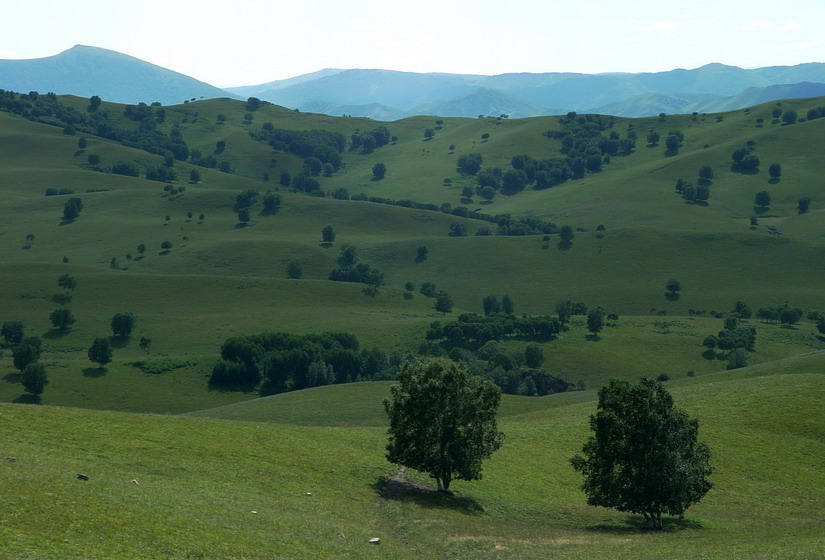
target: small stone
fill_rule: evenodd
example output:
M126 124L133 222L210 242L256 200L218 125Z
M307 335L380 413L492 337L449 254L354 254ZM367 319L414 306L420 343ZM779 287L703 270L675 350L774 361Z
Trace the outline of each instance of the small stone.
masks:
M138 483L139 482L135 479L133 479L129 482L137 485Z
M257 514L258 512L254 510L251 510L250 513L253 514Z
M345 538L345 536L343 532L337 532L337 537L341 538Z
M312 493L311 492L307 492L306 495L307 496L312 496Z
M16 462L16 458L14 457L5 457L3 460L7 462Z
M90 480L88 476L84 474L78 473L76 476L76 478L80 480L86 481Z
M376 545L380 544L380 538L375 537L368 540L369 543L372 544Z

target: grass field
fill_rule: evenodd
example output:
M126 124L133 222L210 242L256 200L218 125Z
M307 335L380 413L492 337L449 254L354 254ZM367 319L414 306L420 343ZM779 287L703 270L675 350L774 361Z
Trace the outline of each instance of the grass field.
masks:
M282 207L273 215L254 214L249 225L240 228L232 206L239 190L271 190L280 171L298 172L301 160L253 141L247 133L268 120L286 129L323 128L347 134L379 125L368 120L307 115L268 105L256 112L253 124L243 124L244 104L224 99L167 108L167 130L178 121L191 147L209 153L217 140L226 140L225 157L237 174L202 169L199 184L186 183L191 164L177 163L179 193L169 195L162 183L92 171L86 164L87 154L99 154L104 166L120 160L159 165L162 158L90 136L86 150L77 150L77 137L1 112L0 118L0 182L5 202L0 212L0 320L23 320L29 333L46 338L45 362L53 373L42 403L121 410L172 413L209 408L248 399L254 395L209 391L205 381L224 338L268 330L304 333L338 329L358 335L363 345L402 350L416 349L429 322L450 317L434 311L432 301L416 293L412 300L402 299L404 283L434 282L454 298L457 312L480 312L483 296L510 294L519 313L552 313L556 302L567 298L618 313L622 319L593 341L577 323L557 341L544 345L547 369L593 388L609 377L669 374L673 379L722 369L725 363L701 358L701 338L720 330L719 321L689 315L689 311L728 311L741 299L754 308L786 304L809 311L825 309L817 263L824 257L820 205L814 195L810 213L797 216L794 201L814 187L822 163L811 150L825 120L756 128L756 119L768 115L772 105L715 116L615 120L619 132L681 129L686 140L677 157L663 157L662 148L639 145L633 155L615 158L606 171L551 189L498 197L485 211L537 216L580 227L570 249L559 249L555 236L477 237L471 234L486 223L434 212L370 203L310 197L281 189ZM557 119L446 119L429 142L422 135L435 119L420 117L386 124L397 140L369 155L346 153L344 171L322 181L323 187L433 203L452 202L466 181L454 171L457 154L479 151L487 166L507 165L512 154L553 157L559 142L541 136ZM760 344L750 363L765 362L822 347L809 322L791 331L760 324ZM361 260L383 271L387 283L374 298L362 295L361 286L327 281L341 246L355 244ZM121 341L105 373L91 366L85 352L94 337L108 334L110 317L128 310L139 317L132 341ZM731 150L752 139L763 162L782 160L784 172L780 183L768 186L765 172L750 177L727 170ZM717 170L709 206L686 205L671 189L676 177L691 178L704 163ZM43 197L46 188L71 189L85 201L82 215L72 223L61 223L62 207L69 195ZM770 188L775 202L755 230L748 227L753 189ZM0 400L11 401L22 391L8 352L1 360ZM66 334L50 327L48 313L65 304L78 320ZM79 282L68 303L61 303L57 278L67 272ZM677 277L684 287L677 302L665 298L664 283ZM303 280L287 280L285 266L292 258L302 262ZM370 168L379 160L388 165L385 181L369 181ZM447 237L451 222L466 223L470 237ZM327 224L336 228L335 244L320 244L320 230ZM136 348L140 335L153 339L149 355ZM133 365L138 361L165 373L149 375ZM66 98L66 102L84 110L85 100ZM415 259L421 246L428 247L427 260ZM819 100L787 102L800 109ZM121 117L120 126L137 127L137 123ZM163 240L174 244L169 252L161 250ZM274 181L259 181L266 170ZM120 106L105 105L116 116ZM769 224L783 235L768 234Z
M42 337L49 383L35 407L24 393L8 347L0 348L0 453L17 461L0 461L0 558L253 559L275 558L815 558L825 550L824 410L825 339L809 319L791 327L749 320L759 331L747 368L725 371L726 360L704 357L703 338L722 329L724 320L711 317L744 300L752 309L784 305L825 312L820 268L825 254L820 146L825 118L784 127L771 121L771 104L723 114L615 120L615 132L637 131L635 153L613 159L605 171L546 190L496 196L491 204L461 199L461 188L475 183L455 170L459 154L481 153L486 167L508 167L512 156L559 157L559 141L542 136L558 119L442 119L418 117L392 123L304 114L266 104L245 124L243 102L211 100L166 108L165 133L177 124L189 147L211 155L218 141L227 142L216 158L231 165L233 173L201 168L198 184L188 183L191 163L175 162L174 195L159 182L93 171L86 157L99 154L103 168L121 160L156 167L164 158L94 137L80 150L77 136L0 111L0 322L22 320L27 334ZM363 347L405 352L418 348L430 323L482 310L482 297L511 295L517 314L550 314L559 300L581 301L620 316L595 337L588 334L583 317L575 317L557 340L541 343L546 371L586 385L587 390L540 397L503 396L499 419L506 443L485 465L483 481L456 484L452 499L422 491L381 498L382 483L396 472L384 459L387 381L327 386L257 399L258 394L210 389L207 379L225 338L266 331L354 333ZM669 519L661 534L647 532L639 518L587 506L569 460L584 443L598 388L609 379L663 375L679 406L697 418L713 453L715 488L682 519ZM303 161L250 138L264 121L289 130L325 129L349 135L385 124L396 139L369 155L345 151L341 172L320 180L323 190L457 206L545 219L577 228L571 247L559 247L557 236L473 236L485 222L439 212L301 194L276 186L280 173L298 174ZM355 244L361 261L382 270L387 284L371 297L361 285L328 281L342 245ZM87 351L94 337L109 335L112 315L129 311L138 317L131 339L114 339L114 361L102 369L88 360ZM255 208L249 225L241 225L232 207L239 192L277 190L283 205L269 216ZM715 169L709 205L686 204L673 190L677 177L694 182L703 164ZM425 296L404 297L404 283L433 282L456 301L452 314L439 313ZM748 176L731 170L731 152L750 141L761 159L760 172ZM678 154L666 157L663 145L645 147L646 132L679 130L686 136ZM65 306L78 321L64 332L52 327L48 314ZM83 198L81 217L63 223L62 207L70 196ZM103 103L120 127L137 128L118 105ZM753 196L762 189L773 194L769 209L754 208ZM823 99L782 101L802 114ZM682 283L679 298L666 298L664 284L673 277ZM68 272L78 283L70 294L57 286L57 278ZM380 161L388 166L385 180L371 181L371 168ZM301 261L303 278L287 279L286 264ZM330 224L337 233L334 244L321 244L321 229ZM782 163L782 180L769 183L767 166ZM453 222L465 223L469 237L448 237ZM520 353L530 341L503 342L504 349ZM88 100L68 97L63 102L84 111ZM797 200L810 196L810 212L798 214ZM72 195L44 196L45 189L71 189ZM140 336L153 339L147 353L137 347ZM428 478L408 471L410 481L429 485ZM424 140L425 128L436 128L434 139Z
M583 403L553 403L556 397L512 399L532 402L519 415L504 414L499 423L506 436L505 446L486 463L482 481L455 483L456 495L450 499L413 491L390 500L379 496L380 481L394 470L383 458L384 428L374 423L372 414L324 413L324 425L300 426L321 405L332 411L356 396L367 401L359 406L374 409L387 385L361 384L316 389L268 400L291 399L293 408L276 423L165 417L61 408L0 405L2 453L17 461L0 463L4 508L1 514L5 535L0 547L3 556L38 558L406 558L418 556L468 558L532 558L548 555L559 558L814 558L825 547L820 530L825 509L821 394L825 377L817 373L771 374L704 376L672 389L678 405L700 420L700 437L712 447L715 488L682 519L667 519L663 533L648 533L641 518L587 506L568 461L584 441L595 394L589 390ZM383 539L378 548L366 542L371 536ZM75 473L87 474L89 481L75 480ZM310 396L325 390L329 399Z

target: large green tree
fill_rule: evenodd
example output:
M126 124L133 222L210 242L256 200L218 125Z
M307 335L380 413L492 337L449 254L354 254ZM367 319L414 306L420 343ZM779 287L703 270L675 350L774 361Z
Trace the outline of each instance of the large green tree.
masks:
M447 360L411 361L401 367L398 374L398 384L392 386L390 397L383 402L390 424L388 431L387 459L391 462L427 473L436 480L439 491L448 492L453 479L471 480L481 479L481 463L502 445L503 434L497 430L496 415L500 400L500 390L491 382L472 375L464 366Z
M624 380L613 380L599 391L597 413L589 418L593 434L583 446L582 453L571 460L574 469L584 476L583 488L589 504L643 515L653 529L662 529L662 514L682 515L689 506L699 501L714 485L707 479L713 470L709 463L710 453L708 446L698 440L698 420L688 418L685 411L675 407L671 396L658 380L643 379L636 385Z

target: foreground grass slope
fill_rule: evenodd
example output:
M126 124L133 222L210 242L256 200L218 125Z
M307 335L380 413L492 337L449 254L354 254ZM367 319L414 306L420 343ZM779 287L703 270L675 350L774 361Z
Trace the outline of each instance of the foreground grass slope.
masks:
M819 398L825 388L822 374L800 373L738 378L695 378L690 385L671 389L678 403L701 421L700 435L713 449L716 487L681 520L669 520L663 533L651 534L632 516L587 506L568 461L587 437L587 417L594 409L594 400L555 406L550 398L538 400L548 406L500 419L507 437L504 447L486 463L483 481L456 484L457 496L447 499L416 492L393 499L379 497L380 478L394 472L383 458L384 427L358 427L359 420L340 414L346 428L243 422L187 417L178 418L19 405L0 405L0 454L17 458L15 462L0 462L4 533L0 556L48 558L407 558L413 556L472 558L532 558L549 555L559 558L708 558L812 558L825 546L819 527L825 520L825 471L822 464L825 419ZM383 539L378 548L365 542L373 535ZM90 476L89 482L75 479L76 472Z

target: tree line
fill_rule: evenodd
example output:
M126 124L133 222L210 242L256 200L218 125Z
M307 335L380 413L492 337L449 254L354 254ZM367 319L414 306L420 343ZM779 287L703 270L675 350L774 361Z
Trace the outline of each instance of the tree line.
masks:
M332 332L298 335L280 332L268 332L259 334L228 338L221 346L221 358L213 367L209 383L231 389L257 389L261 395L266 395L331 384L393 378L400 360L399 356L389 356L379 349L362 349L356 336L349 333Z

